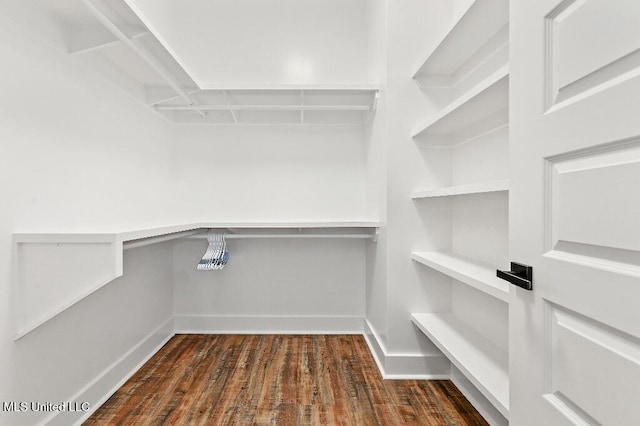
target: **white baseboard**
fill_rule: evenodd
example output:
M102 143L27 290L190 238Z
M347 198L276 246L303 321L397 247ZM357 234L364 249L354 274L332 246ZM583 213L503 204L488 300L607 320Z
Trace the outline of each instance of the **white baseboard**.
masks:
M369 321L365 319L364 324L364 330L363 335L380 373L385 378L385 372L384 363L386 359L386 348L383 342L379 337L372 326Z
M383 341L369 321L365 319L364 326L364 336L374 359L384 379L436 380L449 379L454 384L491 426L507 426L508 422L495 407L491 404L459 370L442 354L408 354L388 353Z
M109 398L136 372L174 336L173 318L169 318L140 342L74 395L69 402L86 402L90 403L90 409L86 412L79 411L75 412L57 412L44 420L42 424L51 425L61 425L80 424L92 414Z
M450 362L444 355L438 354L389 353L384 343L369 321L365 319L364 326L364 336L380 372L384 379L432 380L449 379L450 375Z
M363 334L363 317L357 316L235 316L215 315L211 316L189 315L175 315L174 320L176 334Z
M507 426L509 421L502 416L502 415L480 392L453 364L451 367L451 380L453 383L474 407L491 426Z

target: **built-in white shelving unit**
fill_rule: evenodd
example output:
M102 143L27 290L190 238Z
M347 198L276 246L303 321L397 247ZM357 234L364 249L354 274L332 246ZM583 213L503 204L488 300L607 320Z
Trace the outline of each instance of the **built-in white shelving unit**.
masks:
M147 27L137 11L132 10L126 0L65 0L47 7L54 21L58 21L68 41L66 48L69 53L90 66L125 93L157 112L159 116L171 123L180 124L246 125L257 124L320 125L362 125L376 108L378 87L374 84L333 83L325 84L277 84L269 85L244 83L208 85L204 91L173 55L163 39Z
M498 410L504 417L508 419L509 407L509 392L508 353L497 346L451 314L435 314L412 314L412 321L451 361Z
M172 225L148 229L97 229L92 232L30 232L13 234L16 275L13 280L15 303L16 327L14 339L19 339L97 290L123 274L123 250L190 237L210 231L248 238L284 237L335 238L349 238L376 239L379 222L364 220L348 221L331 220L326 221L258 221L252 222L216 221ZM194 258L194 268L198 260Z
M496 269L506 266L508 249L508 127L509 121L508 0L470 0L454 13L450 27L435 42L426 56L418 65L412 77L431 105L443 105L415 127L412 137L421 150L427 167L439 187L414 191L411 196L422 214L429 214L430 209L449 208L450 216L435 213L425 226L450 229L449 241L438 232L430 246L443 247L445 251L414 251L410 256L419 265L441 273L425 275L433 279L451 282L451 293L443 303L451 305L450 311L445 313L413 312L412 321L451 361L486 400L475 399L481 412L499 412L507 423L509 410L508 337L507 327L510 292L508 283L496 277ZM439 197L450 197L445 204L431 200ZM427 181L418 185L428 188L431 182Z
M509 294L509 287L507 282L496 277L495 268L490 265L450 253L440 252L413 252L412 259L417 262L436 270L472 287L505 302L508 302Z
M416 191L411 195L413 199L440 197L460 195L476 194L492 192L501 192L509 190L509 179L500 179L498 180L461 185L430 190Z

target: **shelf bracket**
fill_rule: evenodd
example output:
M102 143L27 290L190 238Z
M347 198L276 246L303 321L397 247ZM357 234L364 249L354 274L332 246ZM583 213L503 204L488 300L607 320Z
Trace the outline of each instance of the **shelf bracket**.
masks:
M229 111L233 119L234 123L234 124L238 124L238 118L236 112L233 108L233 106L228 95L228 93L226 90L222 90L222 92L225 98L226 102L229 107Z
M372 106L372 111L376 111L377 109L379 99L380 93L379 95L379 90L376 90L374 97L373 103Z

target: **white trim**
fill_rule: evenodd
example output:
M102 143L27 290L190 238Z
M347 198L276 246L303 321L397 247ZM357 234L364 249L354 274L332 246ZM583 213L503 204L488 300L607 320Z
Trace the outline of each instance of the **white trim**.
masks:
M450 378L450 362L443 354L439 353L424 354L418 353L389 353L383 341L379 336L375 329L369 321L365 319L364 326L364 337L383 379L400 380L445 380Z
M508 425L508 420L501 414L464 375L452 364L451 367L451 371L450 380L471 404L491 426L504 426Z
M450 378L450 362L443 354L417 354L391 353L386 355L385 366L386 373L384 377L386 379L419 380L445 380Z
M377 335L375 330L367 318L364 323L364 331L363 335L366 342L377 366L379 371L383 378L385 378L384 362L386 349L383 342Z
M121 357L103 371L71 397L67 401L90 402L90 409L86 412L55 412L39 424L45 425L67 425L72 424L79 425L90 416L105 402L155 354L174 336L173 317L171 317L150 333Z
M363 334L363 317L359 316L287 316L275 315L257 316L249 315L245 316L225 315L174 315L176 334Z

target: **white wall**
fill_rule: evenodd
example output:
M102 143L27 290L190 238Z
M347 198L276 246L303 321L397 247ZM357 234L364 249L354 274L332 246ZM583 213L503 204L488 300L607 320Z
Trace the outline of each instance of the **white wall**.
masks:
M2 210L14 231L95 229L96 224L102 227L150 226L166 222L171 217L166 207L171 205L165 194L170 185L171 151L165 125L146 108L130 100L65 53L30 37L28 29L8 22L3 24L2 53L3 63L2 96L0 100L0 117L3 131L1 165L3 176L3 197L9 201Z
M378 241L367 244L366 308L366 318L370 326L378 336L383 347L386 343L387 333L387 307L386 300L387 296L386 265L387 258L386 231L387 209L387 89L386 85L387 79L387 0L372 0L367 2L367 16L369 46L373 69L376 75L376 79L379 83L379 95L377 110L365 127L366 147L366 207L369 217L377 218L382 224Z
M7 356L11 371L7 381L3 380L3 401L76 402L88 402L93 409L104 401L104 397L118 388L126 376L131 374L173 334L172 311L172 251L168 243L125 252L123 275L14 343L6 338L3 350L9 349ZM31 425L55 413L4 413L0 413L0 424ZM83 413L65 412L55 418L51 424L65 426L77 421Z
M177 331L222 332L361 332L365 308L364 290L365 278L365 242L359 240L291 239L266 239L242 240L234 239L227 242L231 260L221 271L196 271L195 266L202 256L207 246L206 240L187 240L176 243L174 249L174 307Z
M143 252L131 251L125 258L125 277L113 282L18 341L14 343L10 302L11 233L19 231L51 230L95 230L110 226L147 226L172 220L165 192L170 186L170 146L166 137L166 125L146 109L130 100L57 48L32 37L33 31L3 16L0 20L0 54L3 64L0 86L0 194L2 201L0 218L0 401L27 401L56 402L69 399L166 321L171 316L171 251L166 246ZM0 424L32 424L49 413L11 415L0 411ZM114 386L106 379L100 386Z
M444 155L441 160L425 162L424 149L410 137L414 128L436 110L437 106L429 103L411 77L420 62L446 26L452 13L452 2L440 0L388 2L388 62L387 66L388 102L388 247L387 279L388 329L387 350L389 354L435 356L442 375L448 372L439 352L411 323L410 316L412 312L440 312L449 310L451 286L448 279L411 261L411 251L446 249L450 247L450 212L437 200L427 204L411 200L411 191L438 185L438 180L449 178L439 171L451 161L443 153L431 153L427 155Z
M173 142L174 182L180 188L173 200L175 206L182 206L184 216L196 221L205 219L274 221L353 220L369 218L366 206L365 155L366 144L361 126L175 126L170 130ZM206 241L178 242L175 247L175 309L178 331L218 332L222 331L257 332L361 331L364 314L365 243L361 241L337 240L229 240L231 261L223 271L199 272L194 268L206 249Z
M174 182L180 189L172 201L174 206L182 206L182 216L238 220L308 220L353 219L366 217L365 207L364 140L362 128L358 126L197 126L174 126L169 130L173 145Z

